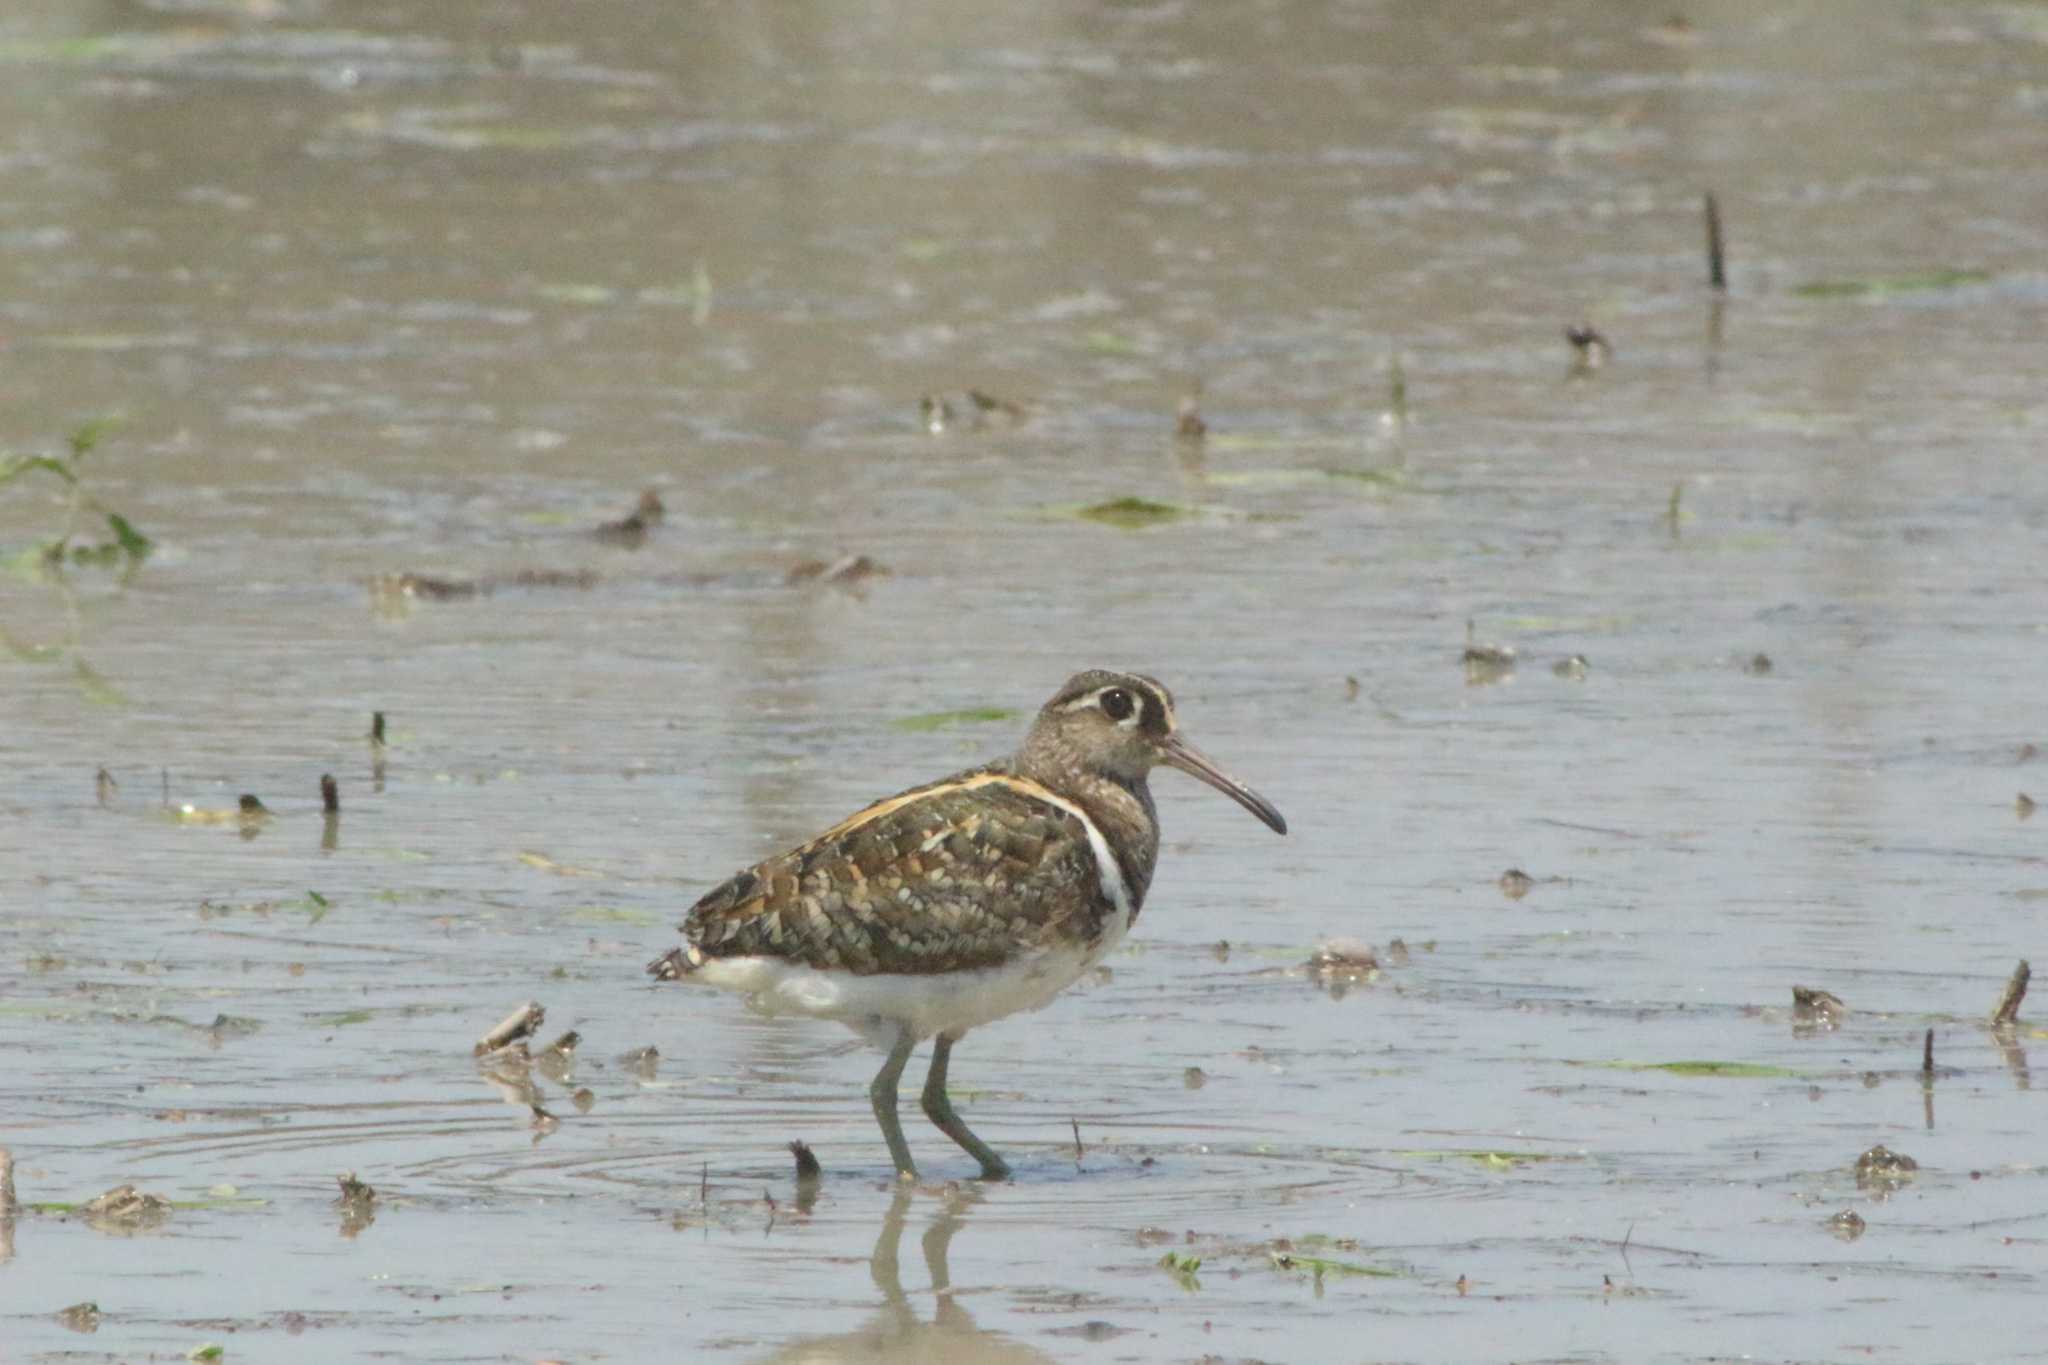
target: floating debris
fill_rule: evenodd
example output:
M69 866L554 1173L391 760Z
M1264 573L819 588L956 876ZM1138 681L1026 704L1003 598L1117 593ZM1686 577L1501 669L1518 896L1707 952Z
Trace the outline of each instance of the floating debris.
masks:
M58 1323L70 1330L83 1334L96 1333L100 1326L101 1310L96 1302L84 1301L61 1309L53 1315Z
M1201 380L1192 380L1178 401L1175 434L1178 439L1191 442L1199 442L1206 436L1207 426L1199 410L1199 404L1203 389Z
M1827 1227L1832 1234L1844 1242L1852 1242L1860 1238L1866 1230L1866 1221L1853 1210L1846 1209L1832 1215L1827 1221Z
M171 1212L171 1203L159 1196L137 1190L133 1185L123 1184L109 1190L80 1207L78 1211L96 1226L104 1230L131 1231L154 1226L164 1221Z
M1993 1027L2010 1027L2016 1023L2019 1010L2027 992L2030 981L2030 966L2028 960L2022 959L2018 963L2003 992L1991 1018Z
M478 581L443 578L409 572L379 575L370 580L373 596L439 601L454 600L478 596L487 589Z
M473 1056L483 1057L508 1047L533 1035L545 1020L545 1008L537 1001L528 1003L515 1010L480 1039L474 1046Z
M1791 987L1793 999L1793 1018L1796 1025L1806 1025L1811 1030L1832 1030L1838 1027L1840 1019L1846 1012L1846 1006L1838 997L1823 989L1795 985Z
M580 1040L580 1034L571 1029L533 1056L534 1065L550 1080L566 1085L574 1065L575 1050Z
M977 388L969 388L968 397L976 410L976 426L1007 424L1012 426L1029 420L1030 410L1025 404L998 396Z
M1605 336L1589 323L1582 322L1566 327L1564 336L1573 349L1572 374L1587 375L1602 369L1612 356L1612 349Z
M1372 946L1360 940L1341 938L1328 941L1318 946L1305 965L1307 971L1317 976L1348 975L1362 979L1378 972L1380 963Z
M638 548L645 540L649 532L665 520L666 510L663 501L656 490L649 488L642 492L634 510L621 519L601 524L591 534L598 540L625 548Z
M1918 1162L1909 1156L1894 1152L1881 1144L1867 1150L1857 1158L1854 1167L1856 1182L1859 1188L1885 1197L1899 1189L1915 1175L1919 1168Z
M1510 900L1519 900L1525 897L1536 883L1534 878L1519 868L1510 868L1501 875L1497 883L1503 895Z
M1716 195L1709 190L1704 196L1704 212L1710 288L1717 294L1725 294L1727 290L1725 247L1721 218Z
M340 1234L346 1239L353 1239L372 1224L376 1217L375 1204L378 1196L375 1189L358 1178L354 1171L340 1174L337 1178L340 1194L333 1204L341 1210Z
M1319 946L1303 966L1308 978L1334 1000L1341 1000L1355 987L1370 984L1379 974L1379 962L1372 946L1359 940L1346 938L1329 941Z
M832 561L814 560L803 561L792 567L785 576L785 581L791 584L812 581L840 584L858 583L874 577L889 575L890 570L864 554L849 554Z
M1388 439L1398 442L1404 434L1408 419L1408 399L1404 365L1399 351L1388 356L1388 378L1389 400L1387 409L1382 412L1380 422L1382 432Z
M602 581L600 575L595 570L562 570L528 569L519 571L496 581L515 587L525 589L553 589L592 590ZM485 587L491 586L488 580Z
M1494 643L1479 642L1476 638L1476 622L1467 619L1467 642L1461 656L1468 686L1488 685L1502 681L1513 676L1518 652L1511 646Z
M1589 661L1582 655L1574 654L1553 664L1552 671L1555 676L1570 681L1584 681L1589 676L1590 668Z

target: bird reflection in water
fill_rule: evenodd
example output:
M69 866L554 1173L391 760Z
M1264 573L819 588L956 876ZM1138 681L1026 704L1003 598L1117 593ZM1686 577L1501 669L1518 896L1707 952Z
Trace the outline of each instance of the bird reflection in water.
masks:
M985 1191L979 1186L950 1188L944 1193L942 1211L923 1232L921 1246L936 1305L931 1321L923 1321L901 1283L898 1248L916 1188L906 1182L895 1190L870 1259L871 1277L882 1298L878 1310L867 1323L847 1333L806 1338L786 1344L763 1360L781 1365L840 1365L855 1362L893 1362L899 1365L1021 1365L1025 1362L1052 1362L1053 1356L979 1327L953 1295L947 1261L949 1244Z

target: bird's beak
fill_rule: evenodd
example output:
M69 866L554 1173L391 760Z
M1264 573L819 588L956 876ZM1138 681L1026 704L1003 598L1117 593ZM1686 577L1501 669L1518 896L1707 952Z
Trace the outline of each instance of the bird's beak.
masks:
M1161 742L1161 761L1193 776L1231 797L1279 835L1287 832L1286 821L1279 811L1262 796L1230 776L1176 732Z

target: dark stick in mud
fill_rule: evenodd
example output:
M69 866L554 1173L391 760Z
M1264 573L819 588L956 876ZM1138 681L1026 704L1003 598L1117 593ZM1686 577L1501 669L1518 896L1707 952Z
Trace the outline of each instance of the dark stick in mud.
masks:
M1704 195L1704 210L1707 238L1707 245L1710 287L1717 293L1725 294L1727 287L1724 240L1717 199L1713 192L1709 191Z
M545 1018L545 1008L538 1002L529 1002L514 1011L481 1038L474 1047L473 1056L483 1056L527 1037L536 1032Z
M2016 1022L2019 1010L2027 992L2030 980L2030 964L2023 958L2017 965L2002 994L1998 1004L1991 1017L1993 1027L2010 1027Z

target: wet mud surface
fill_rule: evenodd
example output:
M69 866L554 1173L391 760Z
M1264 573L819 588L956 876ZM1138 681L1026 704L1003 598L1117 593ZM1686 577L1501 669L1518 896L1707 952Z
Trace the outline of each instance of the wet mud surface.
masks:
M399 1360L1257 1360L1886 1361L2039 1359L2048 1226L2037 1010L1987 1021L2048 915L2042 548L2046 25L2029 5L1666 6L1546 5L1459 16L1431 5L886 7L866 11L468 8L166 2L17 6L0 25L0 289L8 451L56 456L83 422L121 415L79 463L88 554L53 577L37 549L71 513L69 485L46 471L1 484L0 1129L20 1207L0 1224L0 1359ZM1017 1167L998 1187L905 1107L927 1186L896 1191L864 1094L877 1058L832 1029L641 977L696 894L877 796L1007 750L1061 678L1101 662L1168 680L1188 734L1287 812L1284 842L1199 785L1161 773L1162 865L1136 930L1095 981L961 1042L951 1068L961 1114ZM527 1066L479 1064L471 1044L524 1000L547 1007ZM1729 238L1726 297L1706 287L1700 196L1714 189ZM134 564L107 510L150 540ZM824 1167L799 1187L790 1141Z

